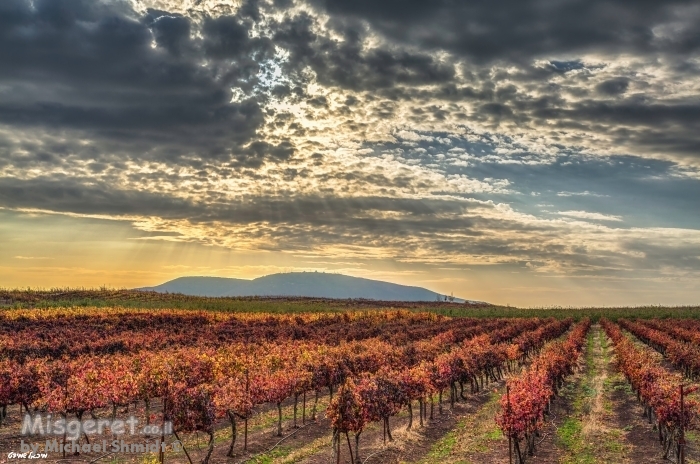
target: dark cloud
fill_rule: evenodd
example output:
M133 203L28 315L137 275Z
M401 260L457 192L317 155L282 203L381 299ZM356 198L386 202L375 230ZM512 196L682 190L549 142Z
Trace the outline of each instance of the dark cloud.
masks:
M471 121L481 121L491 125L497 132L504 123L526 124L533 128L557 127L564 136L568 131L585 133L593 137L604 136L619 148L614 154L649 155L659 155L680 160L694 159L693 163L698 164L700 153L700 107L694 98L656 98L629 91L631 79L626 78L613 78L598 84L589 83L590 90L581 84L569 87L563 84L552 85L534 80L518 86L509 85L490 88L486 86L478 90L471 87L461 87L451 84L431 89L415 91L407 90L391 93L393 98L405 101L419 101L424 105L410 109L415 116L410 119L420 125L431 108L435 109L434 118L445 120L448 116L468 126ZM469 102L474 110L468 113L464 107L452 108L448 105L435 105L435 101L460 103ZM535 97L524 89L525 84L541 94ZM566 95L575 95L576 100L572 101Z
M181 155L224 158L243 154L242 146L254 139L264 120L260 102L255 97L232 102L231 88L239 88L248 96L258 82L258 74L274 52L269 39L251 37L253 8L243 9L235 16L205 18L198 34L193 19L165 11L151 10L142 18L125 2L102 3L83 0L2 1L0 43L0 123L25 129L74 130L77 138L90 139L96 144L123 144L128 157L158 156L172 159Z
M447 50L477 62L484 62L504 60L526 63L534 57L587 52L594 50L643 53L653 51L680 54L696 52L700 46L697 29L690 20L679 30L678 26L672 36L661 39L652 32L653 28L671 22L678 23L679 10L693 5L692 0L680 0L665 2L622 0L578 0L563 2L553 2L500 0L486 4L481 2L456 2L448 0L439 0L431 2L390 0L379 2L368 0L315 0L316 5L332 15L365 20L376 30L392 40L426 49ZM697 11L691 10L687 14L697 15Z
M284 68L293 75L308 67L315 71L317 79L321 84L356 90L376 90L402 84L411 85L435 84L451 80L455 74L453 65L449 63L442 63L426 53L413 53L400 49L377 48L365 49L363 42L365 31L358 25L345 26L336 32L343 35L343 40L332 39L326 35L317 34L314 30L314 26L318 26L314 18L307 14L299 14L274 25L274 42L289 51L290 57Z
M601 94L607 96L616 96L626 92L629 86L629 79L625 78L617 78L613 79L607 80L601 83L596 86L596 90Z
M207 56L217 59L231 59L240 61L244 60L256 63L272 58L274 54L273 45L269 38L261 37L251 38L250 33L252 22L247 20L242 20L237 16L223 16L216 18L206 18L202 32L205 38L203 48Z
M331 14L325 24L306 12L277 21L265 18L264 8L278 8L248 0L235 14L190 16L153 9L140 16L127 2L100 3L81 0L9 0L3 3L0 35L0 123L17 127L76 131L76 138L93 139L97 145L122 144L118 152L172 161L181 157L189 164L194 156L233 160L240 165L261 166L260 151L244 148L257 139L267 119L275 115L265 108L266 97L304 101L317 109L330 109L328 96L305 96L310 70L321 85L371 93L388 101L376 103L372 112L386 121L396 117L396 101L424 101L418 120L427 114L433 122L448 121L450 114L463 121L483 121L495 128L508 121L523 124L556 118L558 126L598 132L601 122L629 127L631 141L651 137L640 134L648 125L673 120L678 126L670 140L662 132L650 143L686 156L697 148L693 134L679 126L696 126L693 102L655 101L650 98L611 104L608 98L629 95L634 76L620 76L592 83L592 73L605 65L590 65L580 58L559 58L598 50L650 56L663 52L676 59L677 72L692 73L694 62L688 55L692 42L678 17L686 2L575 2L540 4L500 2L502 8L450 2L404 4L395 12L392 5L330 0L314 4ZM289 53L279 64L285 73L284 83L263 78L278 49ZM436 101L476 102L475 111L445 108ZM677 24L662 39L651 31L672 20ZM391 41L368 47L366 39L379 31ZM348 95L342 115L349 116L359 99ZM489 68L478 63L516 63L516 67ZM580 102L571 106L564 95L574 95ZM548 59L534 66L532 58L543 55ZM296 124L294 135L303 136L307 132ZM288 159L271 153L270 161ZM231 88L240 95L233 103ZM557 75L566 81L550 82ZM253 154L249 164L241 158Z
M282 161L288 160L295 154L295 147L289 140L285 140L276 145L263 141L255 141L248 146L243 148L240 153L236 158L238 164L248 167L256 168L261 166L265 160Z
M30 180L5 179L0 186L0 204L8 208L40 208L51 211L80 214L132 215L146 215L155 214L161 217L169 218L178 217L177 211L181 212L188 210L191 214L194 206L192 202L153 192L133 190L119 190L102 183L90 185L90 180L73 177L63 177L58 176L51 178L38 178Z
M687 245L680 243L676 246L671 248L648 243L638 240L630 240L624 243L624 249L634 252L641 253L647 263L657 270L671 267L686 270L696 270L700 269L700 249L696 246Z
M471 210L477 211L492 208L475 202L454 200L402 199L375 197L340 198L333 196L303 196L287 199L260 197L219 204L211 201L205 210L196 202L145 191L125 191L112 188L107 185L87 185L78 179L36 179L32 181L13 181L0 185L0 204L14 209L40 203L50 210L80 214L95 214L155 216L169 220L183 219L193 224L209 224L214 221L228 225L265 224L256 233L274 236L285 250L302 249L313 244L347 243L362 242L376 246L391 247L442 234L446 231L458 232L460 236L480 237L485 234L479 230L485 227L503 228L504 224L466 214ZM483 243L445 240L420 245L440 253L473 251L481 253L522 254L523 250L516 251L518 246L498 238L485 238ZM538 227L510 224L521 231L554 233ZM553 256L559 251L551 247L546 255Z
M664 266L698 269L692 242L676 246L656 242L632 227L697 227L698 180L679 173L688 166L668 160L681 158L696 167L700 150L700 108L696 94L700 40L693 1L612 0L457 2L308 0L310 7L290 10L291 0L246 1L237 9L204 10L199 1L188 11L138 10L128 0L0 0L0 207L33 208L74 214L150 217L196 224L221 243L219 226L246 229L252 238L265 238L264 247L302 251L330 244L385 248L405 257L416 251L441 257L486 256L539 269L555 262L584 273L604 269L657 269ZM623 217L615 225L617 250L594 246L565 225L561 210ZM590 191L597 195L558 196L560 191ZM450 131L469 134L469 144Z
M319 108L327 108L328 106L328 102L326 97L322 96L317 96L306 100L308 101L306 102L312 106Z
M575 112L596 119L603 118L610 121L634 124L639 123L650 125L673 123L689 123L695 125L700 124L700 104L692 103L664 104L645 104L632 101L619 104L610 104L602 102L588 102L580 105Z
M482 105L479 109L479 113L494 116L498 118L512 116L514 112L507 106L502 104L496 103L490 103Z
M494 212L494 205L468 200L444 199L401 199L371 196L348 198L333 196L307 195L290 198L268 197L243 198L233 201L220 201L210 197L206 208L195 200L179 199L154 192L116 189L109 185L89 185L86 179L43 179L27 181L13 180L0 184L0 206L18 208L39 204L52 211L86 214L153 216L168 220L183 220L191 225L211 228L212 234L204 240L215 244L226 237L226 226L258 224L246 233L247 239L264 238L268 241L259 247L271 250L300 251L322 246L356 244L392 251L396 260L413 259L416 252L447 262L460 260L463 256L492 256L503 262L519 263L522 267L527 263L536 268L555 262L574 275L603 275L629 271L654 270L670 266L695 271L700 270L698 247L673 240L659 241L638 235L622 236L619 250L583 246L562 236L562 232L576 233L581 226L567 230L562 224L522 221L500 217L489 217L483 213ZM177 229L184 239L191 239L186 228ZM163 232L177 236L172 229L163 228ZM290 171L289 176L300 175Z
M151 30L158 46L163 48L173 55L179 56L188 51L191 46L192 25L190 19L178 14L173 14L168 12L156 10L150 10L144 20Z
M479 203L459 200L446 201L426 199L422 200L376 197L340 198L334 196L326 197L307 195L287 199L267 197L242 198L238 200L219 203L216 194L200 200L207 203L144 190L125 190L87 178L55 176L37 178L29 180L9 179L0 186L0 206L8 208L36 208L40 205L45 209L58 212L90 215L103 214L126 216L151 216L172 219L185 219L193 221L223 221L230 224L244 224L262 222L317 225L342 224L349 227L356 218L365 217L368 222L383 220L369 218L367 213L374 212L383 213L394 212L406 215L405 219L431 222L435 215L461 213L471 208L484 208ZM440 227L436 224L428 227L433 228Z

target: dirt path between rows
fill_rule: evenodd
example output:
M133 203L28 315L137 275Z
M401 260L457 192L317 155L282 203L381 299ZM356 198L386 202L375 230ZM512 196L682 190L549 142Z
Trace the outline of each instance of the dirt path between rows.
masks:
M661 448L656 439L656 433L642 415L643 411L625 378L615 370L612 346L599 325L594 325L587 337L587 343L578 365L578 371L568 379L553 404L552 413L546 417L546 424L541 433L534 456L528 457L528 462L540 464L631 464L644 463L653 464L670 463L661 458ZM508 463L508 441L502 437L489 441L487 450L477 453L466 453L444 462L455 462L479 464ZM479 427L488 427L488 422L483 422ZM696 462L691 455L688 464Z
M661 464L670 462L662 458L662 449L657 440L657 430L643 417L643 409L625 378L615 368L615 357L612 345L600 326L594 325L589 333L581 370L562 393L555 409L556 418L552 421L550 429L556 437L555 445L561 452L558 462L566 464L593 464L602 463L617 464L635 463ZM688 464L695 463L698 457L689 453ZM536 457L531 462L557 462L540 460Z
M696 431L686 433L686 464L700 464L700 434ZM648 345L629 332L625 332L638 346L646 350L655 358L660 362L661 366L670 372L674 372L683 375L683 371L674 367L668 359ZM661 445L655 440L657 448L655 455L661 456ZM638 453L636 457L639 459L647 459L643 453ZM636 413L638 418L642 413L642 409L639 405ZM647 421L640 419L640 422L648 426L645 428L651 428L651 425L647 425ZM655 438L658 432L655 428L652 432ZM662 462L668 463L673 461L666 460ZM626 412L622 411L623 415Z
M444 441L452 445L455 440L454 430L465 418L473 415L492 399L492 390L502 388L503 381L489 384L488 389L476 394L465 394L468 399L455 403L454 409L450 408L449 401L443 400L443 413L439 413L438 403L434 407L433 419L420 428L418 417L418 405L414 405L413 428L408 430L408 414L405 410L390 419L391 428L394 441L384 444L382 425L375 423L371 424L362 432L360 445L362 464L387 464L437 462L435 457L445 451L436 449L435 445ZM329 442L312 455L298 461L290 461L286 459L274 460L270 462L281 463L297 462L305 464L328 464L331 459L330 436ZM341 448L341 464L350 463L350 457L344 437Z

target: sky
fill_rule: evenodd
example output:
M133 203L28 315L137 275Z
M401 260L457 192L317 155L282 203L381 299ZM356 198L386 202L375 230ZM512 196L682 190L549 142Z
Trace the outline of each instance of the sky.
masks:
M185 274L251 278L277 272L319 270L422 286L461 297L517 306L700 304L700 27L700 5L697 1L603 0L382 1L358 0L113 0L1 0L0 5L0 287L134 287L155 285Z

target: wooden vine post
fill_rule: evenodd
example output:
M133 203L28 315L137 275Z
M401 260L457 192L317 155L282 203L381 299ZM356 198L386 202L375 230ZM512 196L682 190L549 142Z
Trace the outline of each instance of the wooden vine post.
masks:
M680 400L680 411L681 421L680 426L679 449L679 464L685 464L685 446L684 427L685 423L684 400L684 388L682 384L679 386Z
M509 443L509 464L512 464L512 435L509 431L508 435ZM510 414L510 403L509 386L506 386L507 404L507 414Z

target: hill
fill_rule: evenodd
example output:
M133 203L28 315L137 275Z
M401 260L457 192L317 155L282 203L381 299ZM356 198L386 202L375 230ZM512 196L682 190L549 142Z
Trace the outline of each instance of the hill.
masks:
M335 274L312 272L294 272L273 274L250 280L214 277L181 277L154 287L146 287L138 290L174 293L197 296L222 297L251 296L300 297L332 298L339 299L359 298L389 301L436 301L439 296L443 301L446 296L421 287L407 286L381 281ZM463 299L455 298L455 302L464 302Z

